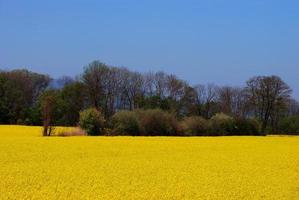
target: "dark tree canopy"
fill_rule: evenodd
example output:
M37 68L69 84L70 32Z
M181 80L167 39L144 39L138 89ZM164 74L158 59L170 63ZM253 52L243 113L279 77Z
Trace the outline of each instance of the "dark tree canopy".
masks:
M32 119L34 111L38 97L45 89L49 84L51 80L49 76L28 71L29 70L15 70L7 72L6 71L0 72L0 93L1 97L0 102L0 111L1 115L0 117L1 123L32 123Z
M275 131L279 119L284 112L287 111L287 105L290 99L291 94L291 90L289 86L280 78L276 76L258 76L260 77L255 77L251 79L247 82L247 88L249 96L249 101L251 105L254 112L255 117L257 117L262 123L262 132L266 129L269 123L271 123L271 128Z
M159 109L174 114L179 120L186 117L199 116L204 119L209 120L218 113L223 113L237 120L241 124L248 119L255 119L262 123L262 131L276 133L280 131L280 122L286 117L299 115L299 103L291 97L292 90L279 76L257 76L248 80L245 87L218 86L213 84L199 84L192 86L186 81L180 79L175 75L158 72L141 73L128 70L127 68L110 66L99 61L94 61L84 67L83 73L76 78L64 76L52 82L50 76L25 70L0 71L0 124L22 124L41 125L49 107L50 111L51 125L74 126L78 124L80 112L91 107L95 108L102 113L107 121L116 113L121 110L133 111L137 109ZM192 119L191 121L201 121Z

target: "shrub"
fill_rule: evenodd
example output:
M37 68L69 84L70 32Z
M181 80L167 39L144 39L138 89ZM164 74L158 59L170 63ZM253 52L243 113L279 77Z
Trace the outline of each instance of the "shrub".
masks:
M260 122L254 119L235 119L229 116L222 113L218 113L210 119L210 130L209 128L210 135L218 135L222 136L229 135L264 135L264 134L260 132L261 126Z
M85 136L87 135L85 131L78 127L74 128L71 129L58 131L59 132L54 135L64 137L73 136Z
M177 120L174 114L169 113L161 110L159 109L151 109L147 110L140 110L136 111L142 130L141 130L143 135L152 136L165 136L178 135L179 129L178 121Z
M115 134L120 135L134 135L132 136L140 135L140 131L141 132L137 114L135 113L137 112L129 111L120 111L113 115L113 116L111 119L112 126L113 130L111 131Z
M260 130L261 124L260 126L260 122L254 119L236 119L235 122L235 127L234 134L237 135L263 135Z
M208 122L207 120L199 116L191 116L193 117L188 117L184 119L181 123L182 130L185 135L193 136L206 135L209 127Z
M212 117L209 121L210 128L209 129L209 135L217 136L221 136L230 135L234 132L235 127L234 120L233 118L225 114L221 113L218 113Z
M279 129L282 133L289 134L294 134L298 135L299 133L299 116L289 116L291 117L286 117L281 120L279 124Z
M90 108L80 112L79 124L82 129L86 131L87 134L93 136L97 135L101 135L103 133L104 123L105 121L101 113L97 109L93 108Z

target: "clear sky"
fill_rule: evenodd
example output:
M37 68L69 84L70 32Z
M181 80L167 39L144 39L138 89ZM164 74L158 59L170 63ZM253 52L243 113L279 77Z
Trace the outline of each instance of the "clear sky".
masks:
M169 73L173 73L193 84L213 82L222 85L242 86L247 79L255 75L279 75L293 88L296 98L299 99L299 1L295 0L149 0L53 0L46 1L39 0L0 0L0 69L10 69L24 67L34 71L47 73L55 77L66 75L76 75L82 72L83 66L94 60L100 60L108 64L127 67L141 72L162 70Z

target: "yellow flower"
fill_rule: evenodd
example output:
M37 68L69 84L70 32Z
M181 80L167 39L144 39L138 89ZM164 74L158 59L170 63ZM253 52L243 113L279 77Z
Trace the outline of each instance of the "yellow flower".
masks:
M222 199L299 199L299 137L281 137L277 136L257 137L41 137L42 127L14 126L0 126L0 199L131 199ZM73 128L57 127L54 131L69 131Z

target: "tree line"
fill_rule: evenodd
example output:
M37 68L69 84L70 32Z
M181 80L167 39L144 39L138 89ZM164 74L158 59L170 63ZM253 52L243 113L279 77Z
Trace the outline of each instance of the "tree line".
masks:
M190 117L200 117L205 120L210 120L221 113L235 120L255 120L260 124L260 133L299 133L299 103L292 96L292 89L278 76L259 76L253 77L246 81L245 87L218 86L214 84L202 84L192 85L174 75L161 72L138 73L123 67L114 67L98 61L94 61L84 67L83 73L75 78L65 76L55 81L48 75L32 72L24 69L7 71L0 71L0 124L50 125L73 126L79 125L80 111L90 108L94 108L102 113L107 127L111 127L115 114L124 110L128 111L153 110L158 109L164 112L171 113L178 121L183 121L189 118L190 125Z

